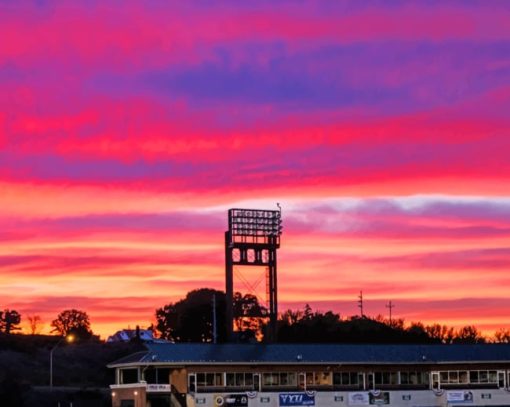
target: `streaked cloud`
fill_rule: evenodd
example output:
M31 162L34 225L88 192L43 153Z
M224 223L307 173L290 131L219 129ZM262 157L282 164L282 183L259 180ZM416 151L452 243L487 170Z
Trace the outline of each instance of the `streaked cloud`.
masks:
M398 305L394 312L408 320L436 321L459 325L475 320L487 332L510 323L504 314L510 241L509 142L510 81L510 9L507 1L472 1L441 2L359 1L293 2L166 2L107 4L99 1L2 3L0 7L0 38L9 38L0 45L0 170L0 306L19 309L23 315L41 313L46 324L64 308L83 308L90 313L94 329L103 336L127 325L150 324L155 308L183 297L189 290L205 286L223 289L223 237L228 207L283 207L284 233L279 262L281 307L301 307L305 302L346 315L356 313L356 295L363 288L370 314L385 313L384 302L392 298ZM238 269L243 278L255 283L263 298L259 272Z

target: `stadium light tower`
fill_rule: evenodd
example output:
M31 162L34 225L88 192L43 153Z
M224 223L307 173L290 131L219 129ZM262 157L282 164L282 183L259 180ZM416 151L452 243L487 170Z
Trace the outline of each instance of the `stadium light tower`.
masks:
M281 208L278 203L279 210L259 210L234 208L228 211L228 221L229 227L225 234L225 258L226 280L226 311L227 337L232 338L234 320L233 309L233 299L234 289L233 272L234 266L261 266L266 268L266 291L268 295L269 313L269 327L267 340L276 342L277 326L277 250L280 246L280 238L282 231Z

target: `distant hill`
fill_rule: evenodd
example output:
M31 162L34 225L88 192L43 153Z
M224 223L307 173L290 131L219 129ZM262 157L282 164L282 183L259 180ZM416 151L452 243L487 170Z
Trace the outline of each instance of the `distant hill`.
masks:
M43 388L49 385L50 359L50 351L61 338L55 336L43 335L0 334L0 400L11 400L11 405L30 405L22 404L22 400L13 401L12 397L18 397L13 393L20 393L24 395L33 396L34 391L47 391ZM103 343L96 340L92 340L68 344L64 342L60 343L53 353L53 381L55 387L70 387L75 388L74 393L90 388L106 388L114 382L114 373L106 367L107 363L142 349L142 345L135 342L125 343Z

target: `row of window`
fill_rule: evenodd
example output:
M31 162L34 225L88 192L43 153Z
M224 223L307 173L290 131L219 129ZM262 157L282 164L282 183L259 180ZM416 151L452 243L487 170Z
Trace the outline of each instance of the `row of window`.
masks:
M276 386L282 387L302 385L306 382L306 386L342 386L354 388L362 388L366 384L368 388L379 386L407 385L412 386L428 386L430 381L430 372L410 371L391 372L387 371L377 371L366 375L360 372L334 372L324 371L322 372L308 372L300 378L298 373L294 372L253 373L249 372L227 373L197 373L196 378L198 387L224 387L226 382L226 387L250 387L258 383L258 378L254 380L254 375L260 376L261 386L267 387ZM498 383L497 371L476 370L478 371L440 371L439 375L441 384L467 384Z
M152 384L170 384L170 368L158 368L150 367L142 369L143 373L143 378L147 383ZM137 383L139 380L139 368L127 368L125 369L119 369L119 383L124 384Z
M264 373L242 372L228 373L222 372L196 373L196 385L201 388L214 387L258 387L259 383L264 387L277 387L316 386L335 386L355 388L371 388L379 386L393 386L400 385L429 386L430 372L410 371L391 372L387 371L377 371L372 373L348 372L315 371L303 373L291 372L268 372ZM504 373L493 370L451 370L434 373L434 385L481 385L485 384L502 386L504 379ZM148 383L169 383L170 368L150 368L143 371L144 380ZM138 382L138 369L134 368L120 369L119 383L124 384Z
M262 385L265 386L293 386L293 387L297 386L297 373L293 372L281 372L277 373L262 373Z
M411 371L401 371L400 374L400 384L407 385L429 385L429 375L427 372Z
M476 370L472 371L440 371L440 382L443 384L486 384L491 383L493 384L498 383L498 372L495 370Z

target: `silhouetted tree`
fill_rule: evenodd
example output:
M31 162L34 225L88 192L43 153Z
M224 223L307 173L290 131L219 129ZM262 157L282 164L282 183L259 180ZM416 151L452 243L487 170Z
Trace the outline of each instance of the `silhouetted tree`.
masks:
M17 330L21 329L17 326L21 323L21 315L15 310L5 309L2 313L0 310L0 331L7 333L5 334L10 334L12 330Z
M30 332L33 335L38 334L40 330L40 326L41 318L39 315L34 315L30 316L31 315L27 316L28 322L29 322Z
M288 325L292 325L298 322L303 316L303 312L299 310L295 311L288 309L281 314L280 319L282 321L286 324Z
M325 312L313 311L310 305L306 304L302 310L286 310L280 316L278 322L278 341L283 343L290 342L313 343L467 343L484 343L487 339L473 326L467 326L457 331L450 327L438 324L425 325L419 321L406 325L404 319L394 319L390 321L381 315L374 318L366 316L354 316L342 319L339 314L329 311ZM185 298L175 303L170 303L156 310L157 330L161 337L179 342L212 342L212 296L216 293L218 337L219 342L225 341L225 296L223 292L205 288L189 292ZM249 339L254 331L264 332L264 320L261 316L267 315L267 310L259 304L255 296L247 294L235 293L233 306L236 329L245 333L244 339ZM510 330L502 330L494 337L497 342L510 342ZM242 339L243 335L237 337Z
M313 314L311 306L307 303L304 308L303 313L302 319L305 320L309 320L312 318Z
M432 324L425 327L425 329L429 337L435 342L439 343L448 344L452 343L453 339L454 339L455 335L454 329L445 325L436 324Z
M500 328L499 330L495 332L494 337L496 343L510 343L510 329Z
M413 322L406 330L409 335L409 340L416 343L425 343L430 342L430 338L427 332L425 327L422 323L418 322Z
M65 336L72 334L82 339L87 339L91 338L93 334L90 328L90 322L89 317L86 312L74 309L62 311L57 317L56 319L51 322L51 326L53 327L52 332L57 332L60 336Z
M158 336L164 339L171 340L176 340L175 336L175 332L178 328L179 322L179 318L178 311L175 304L171 303L163 306L163 307L156 309L155 315L157 323L156 321L155 329L159 332Z
M235 323L237 331L249 331L260 334L264 324L261 318L267 317L267 309L260 304L259 303L257 297L251 294L242 295L240 292L235 292L233 300L233 311Z
M331 311L323 312L313 312L310 306L306 305L304 311L297 312L290 310L283 313L279 321L278 338L280 342L309 342L360 343L430 343L438 342L430 337L425 326L420 323L414 323L405 329L403 319L394 319L391 323L381 315L375 318L355 316L342 320L339 315Z
M453 343L463 343L468 344L485 343L486 339L482 335L475 326L465 326L459 330L455 335L453 339Z
M384 316L380 314L375 317L375 321L382 323L391 327L398 330L402 330L406 329L404 328L405 322L403 318L392 318L391 322L388 318L384 317Z
M216 295L216 303L217 333L219 342L224 342L226 333L224 329L225 323L225 294L217 290L206 288L202 288L188 293L185 298L175 303L170 303L156 310L156 328L162 338L173 340L177 342L212 342L213 338L213 310L212 305L213 299L213 295Z

